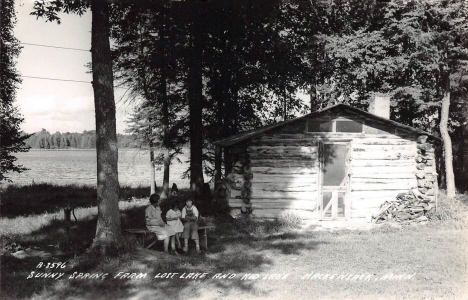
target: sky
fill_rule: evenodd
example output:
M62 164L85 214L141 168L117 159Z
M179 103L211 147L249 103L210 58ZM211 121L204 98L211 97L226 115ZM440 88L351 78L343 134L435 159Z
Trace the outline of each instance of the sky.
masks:
M81 132L95 129L95 121L93 92L91 84L92 75L88 73L87 64L91 62L91 52L27 45L32 44L88 50L91 48L91 13L89 12L82 16L61 14L61 24L48 22L30 15L33 10L33 0L20 0L15 3L17 18L17 23L15 27L15 36L22 44L23 48L17 60L16 68L22 76L22 84L18 87L16 102L24 119L21 129L27 133L38 132L44 128L50 132ZM131 107L122 100L118 90L116 90L117 124L117 133L124 133L126 115L131 111ZM86 82L72 82L37 79L27 77L36 77L82 81Z
M88 10L83 16L60 14L62 24L48 22L30 15L33 10L34 0L17 0L15 4L17 20L14 32L16 37L22 44L23 48L17 62L17 69L22 76L22 83L17 91L17 104L24 119L21 129L27 133L33 133L45 129L52 133L59 132L81 132L95 129L95 121L93 92L91 84L92 76L86 67L91 61L91 14ZM117 133L124 133L126 126L125 121L132 110L132 106L123 99L124 90L115 88L115 96L117 112ZM80 81L85 82L76 82L38 79L29 77L39 77L53 79ZM52 47L73 48L82 50L61 49ZM308 96L298 95L306 101ZM41 45L53 47L36 46L31 44Z

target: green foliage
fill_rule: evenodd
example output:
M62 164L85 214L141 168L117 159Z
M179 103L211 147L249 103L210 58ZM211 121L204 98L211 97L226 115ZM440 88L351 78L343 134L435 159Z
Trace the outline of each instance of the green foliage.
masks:
M0 81L0 174L0 181L10 181L7 175L8 172L21 172L27 169L22 166L14 164L17 159L14 154L20 152L25 152L29 149L25 143L28 136L21 133L20 124L24 121L14 104L16 96L16 90L21 82L20 76L17 71L15 66L16 64L15 59L19 56L21 48L18 41L13 34L13 29L16 23L16 19L13 1L4 0L0 0L0 14L1 24L0 33L1 37L0 42L0 68L1 72Z
M61 133L58 131L52 135L46 129L42 129L41 131L30 135L27 135L25 141L25 145L34 149L67 149L71 148L82 149L94 149L96 146L96 134L95 130L85 131L82 133ZM130 148L137 148L141 147L141 142L133 135L117 134L117 145L119 149Z
M97 205L97 195L96 188L91 186L68 185L64 186L58 186L50 184L34 184L22 186L10 185L1 190L2 208L2 217L14 217L22 215L38 214L46 212L50 213L58 211L69 205L73 207L88 207ZM119 192L120 200L125 201L129 201L135 199L147 198L150 192L148 187L135 187L121 186Z
M460 194L454 199L449 199L446 194L445 191L441 191L438 196L438 205L437 210L433 209L428 213L427 217L431 222L446 221L456 221L461 223L462 219L465 218L464 222L468 221L466 214L466 210L468 209L468 195Z
M463 0L442 1L394 1L384 4L373 1L332 1L326 17L333 25L329 29L323 30L319 40L324 46L319 90L329 99L336 99L362 108L366 107L366 101L375 93L384 93L392 95L392 118L403 123L437 133L436 125L426 118L433 115L439 106L444 92L456 93L466 88L468 56L467 43L467 10Z
M203 137L205 171L211 175L214 156L214 150L211 142L238 132L254 128L284 118L288 119L304 109L304 105L296 96L297 91L305 88L310 80L309 61L302 56L308 54L309 43L308 38L316 23L315 18L318 14L309 3L296 4L279 1L260 2L240 1L219 1L193 5L175 2L144 2L122 1L113 6L112 35L115 41L115 69L119 82L130 89L129 98L139 102L131 121L131 130L147 143L151 140L158 146L170 142L169 148L177 153L178 145L188 142L186 137L201 133ZM203 107L202 116L195 115L186 99L193 99L194 93L204 98L198 105ZM168 101L169 136L165 140L164 104ZM198 117L203 117L202 125L189 131L188 124ZM201 77L194 78L194 67L201 68ZM195 52L194 45L200 48Z
M140 3L136 5L131 1L121 1L113 6L111 35L114 41L114 71L119 85L128 88L128 101L138 102L128 122L128 131L140 140L142 145L149 147L153 150L162 149L169 151L169 160L173 159L182 152L182 147L187 141L185 124L186 120L183 100L185 93L184 86L181 81L184 70L181 66L180 41L178 25L174 21L174 16L168 13L172 6L170 3ZM167 154L164 150L152 163L162 164Z

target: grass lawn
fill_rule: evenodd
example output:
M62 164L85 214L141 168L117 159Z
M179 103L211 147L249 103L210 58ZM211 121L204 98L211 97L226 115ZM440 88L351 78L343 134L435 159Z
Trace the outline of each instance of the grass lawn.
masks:
M317 231L313 228L301 229L284 220L270 221L262 223L244 219L218 223L217 229L209 235L209 251L198 254L192 251L186 255L176 256L163 254L160 242L151 250L141 249L134 238L127 237L128 251L117 256L101 258L90 253L82 253L94 236L96 208L80 208L75 212L79 222L72 232L72 241L77 255L60 256L56 255L46 258L34 257L19 259L5 252L1 258L1 298L52 299L411 299L468 299L468 291L462 289L468 286L468 236L467 221L458 214L443 209L440 216L449 216L444 220L426 224L395 227L384 225L365 231L355 230ZM30 248L48 246L52 249L60 248L65 236L61 213L45 213L37 215L21 216L10 219L0 218L1 236ZM120 202L123 227L141 227L143 211L148 202L144 201ZM32 271L65 273L60 279L42 278L27 279ZM65 268L52 269L36 268L40 262L66 262ZM88 273L98 278L77 278L78 273ZM135 273L139 278L122 278L122 273ZM215 278L222 273L226 278Z

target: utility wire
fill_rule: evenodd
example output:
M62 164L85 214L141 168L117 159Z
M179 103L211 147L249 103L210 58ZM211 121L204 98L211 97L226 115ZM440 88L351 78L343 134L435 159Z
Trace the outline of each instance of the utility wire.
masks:
M22 75L20 76L26 78L39 79L43 80L60 81L70 82L85 83L92 84L92 82L88 81L72 80L68 79L50 78L41 77L29 76ZM126 89L126 88L118 86L114 86L114 88L121 89Z
M35 44L31 43L20 42L21 44L26 45L36 46L41 47L45 47L58 49L71 50L81 51L90 52L91 50L82 49L74 48L65 47L55 46L39 44Z
M87 83L91 84L91 82L87 81L74 80L66 79L49 78L41 77L27 76L23 75L21 76L27 78L40 79L44 80L61 81L74 82Z

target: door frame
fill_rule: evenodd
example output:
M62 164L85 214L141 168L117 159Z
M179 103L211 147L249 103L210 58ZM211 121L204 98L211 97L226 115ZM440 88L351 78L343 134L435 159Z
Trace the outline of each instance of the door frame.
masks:
M318 207L319 205L318 214L318 220L349 220L350 218L351 203L349 195L351 191L350 187L351 185L351 181L352 139L328 139L324 140L319 140L318 147L318 159L319 163L318 176ZM324 161L324 144L339 144L346 145L347 148L345 162L345 179L347 182L345 189L340 190L338 186L335 187L331 186L324 189L323 185ZM324 190L332 193L332 197L326 208L332 209L332 217L324 217L323 214L324 209L323 204L323 194ZM336 207L338 199L338 192L344 192L344 208L345 212L344 217L338 217Z

